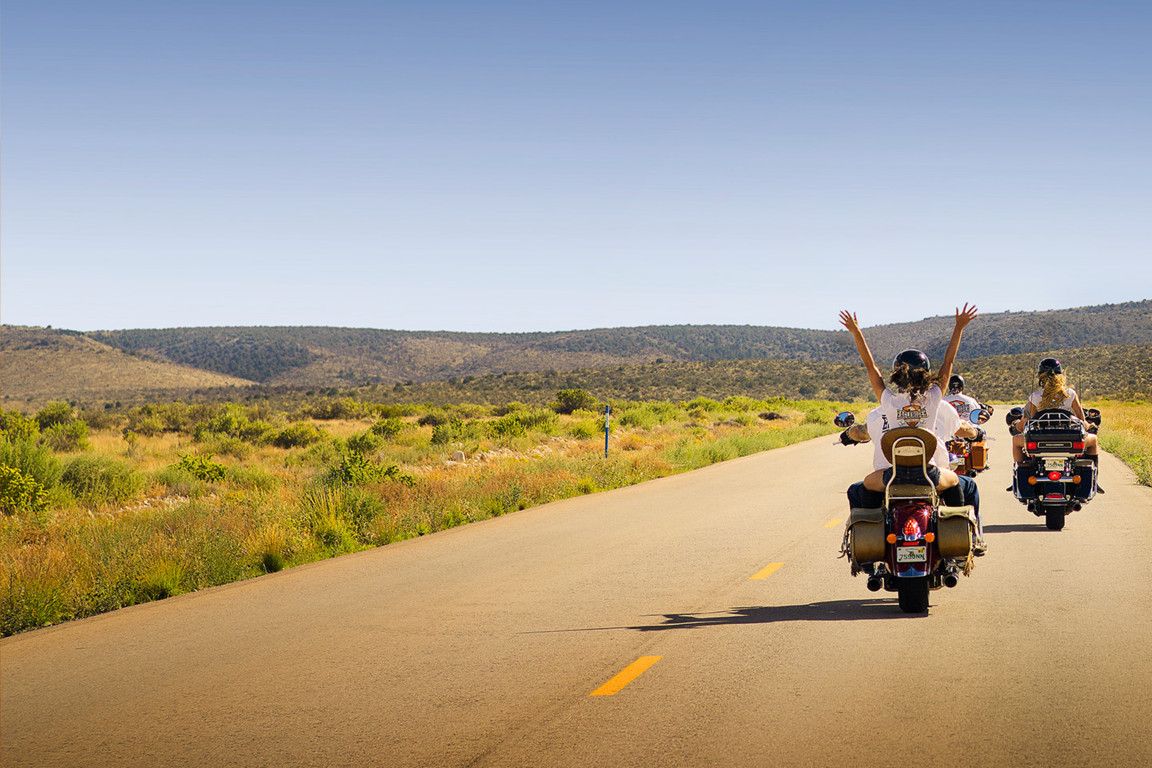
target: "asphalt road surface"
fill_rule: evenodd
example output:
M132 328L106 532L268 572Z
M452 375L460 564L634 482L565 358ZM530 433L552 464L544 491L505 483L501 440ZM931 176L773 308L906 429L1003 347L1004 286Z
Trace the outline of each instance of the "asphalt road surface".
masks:
M864 764L1006 766L1149 766L1152 758L1152 489L1139 487L1119 460L1102 458L1104 494L1070 518L1064 532L1051 532L1003 491L1009 481L1007 436L996 416L990 470L980 477L989 552L956 589L933 592L929 615L902 615L891 593L870 593L837 556L845 510L843 488L868 470L870 447L842 448L826 438L613 492L569 500L371 551L0 641L0 764L7 766L829 766Z

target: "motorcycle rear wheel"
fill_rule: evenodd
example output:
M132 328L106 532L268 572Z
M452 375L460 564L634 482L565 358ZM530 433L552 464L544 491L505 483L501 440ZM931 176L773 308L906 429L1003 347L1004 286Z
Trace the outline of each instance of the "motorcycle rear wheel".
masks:
M1045 524L1047 529L1055 531L1059 531L1063 529L1065 524L1065 517L1066 513L1063 508L1055 507L1057 508L1045 508Z
M899 605L902 611L908 613L924 613L928 611L929 605L929 581L927 576L917 578L909 578L897 579L897 586Z

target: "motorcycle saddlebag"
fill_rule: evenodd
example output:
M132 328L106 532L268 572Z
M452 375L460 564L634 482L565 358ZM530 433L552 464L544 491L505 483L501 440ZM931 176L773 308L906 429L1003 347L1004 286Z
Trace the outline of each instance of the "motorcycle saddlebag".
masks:
M981 443L972 443L969 450L969 455L968 462L972 470L981 471L987 469L987 447Z
M858 564L880 561L885 558L886 547L884 525L884 511L880 508L852 508L848 524L849 552L853 561Z
M972 542L976 529L974 508L970 505L956 507L944 506L938 507L937 540L939 551L942 557L951 558L968 558L972 549Z
M1096 489L1096 477L1097 469L1095 464L1091 460L1083 459L1075 461L1075 473L1081 477L1081 481L1078 485L1075 492L1076 497L1082 501L1088 501L1095 497Z

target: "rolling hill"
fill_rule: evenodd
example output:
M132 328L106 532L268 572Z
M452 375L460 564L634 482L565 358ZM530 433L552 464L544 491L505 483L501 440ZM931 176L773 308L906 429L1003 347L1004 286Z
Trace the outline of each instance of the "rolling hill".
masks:
M262 389L349 389L363 387L437 399L460 396L461 386L482 400L509 392L553 391L567 384L630 397L659 390L685 397L743 392L846 398L867 392L855 378L856 354L848 334L840 331L749 326L681 325L512 334L410 331L324 327L227 327L121 330L88 332L0 326L0 370L3 396L8 400L79 399L139 399L145 393L181 398L197 390L262 385ZM1152 301L1036 312L982 314L966 333L961 356L1004 396L1027 383L1028 359L1049 350L1069 350L1085 363L1080 371L1106 370L1107 389L1126 392L1149 392L1141 377L1152 345ZM884 362L902 348L919 347L939 360L951 328L951 317L937 317L866 329L877 358ZM1010 386L1004 377L1017 370L1025 373ZM987 357L1022 354L1020 358L984 362Z
M4 326L0 330L0 394L4 401L41 401L61 397L72 399L115 399L120 396L133 397L142 392L163 391L178 395L206 389L249 387L253 382L207 370L136 357L77 332Z

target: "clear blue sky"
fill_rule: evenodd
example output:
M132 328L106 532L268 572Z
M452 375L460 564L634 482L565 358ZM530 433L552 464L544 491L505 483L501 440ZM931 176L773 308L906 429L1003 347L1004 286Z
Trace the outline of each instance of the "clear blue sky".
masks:
M235 324L305 324L502 331L674 323L726 323L834 327L839 306L855 307L866 324L941 315L966 298L989 310L1049 308L1152 298L1152 4L1144 2L818 2L466 2L7 0L3 7L3 216L0 320L80 329Z

